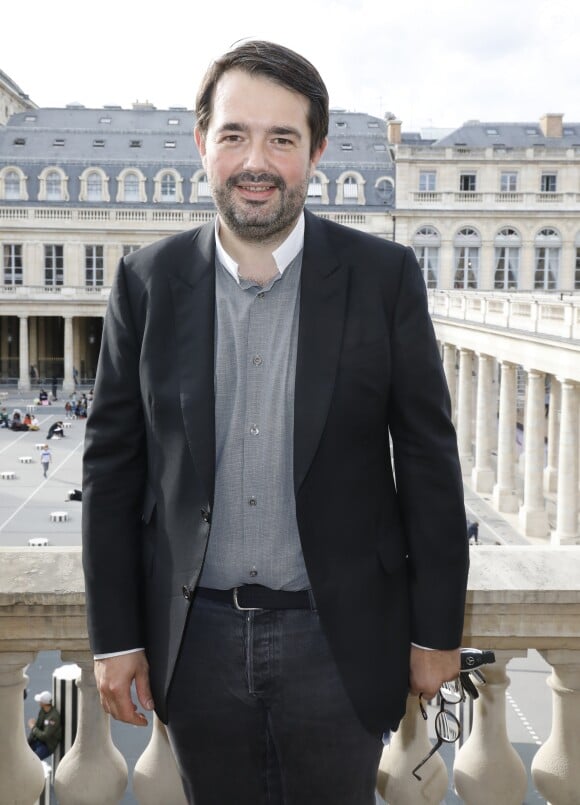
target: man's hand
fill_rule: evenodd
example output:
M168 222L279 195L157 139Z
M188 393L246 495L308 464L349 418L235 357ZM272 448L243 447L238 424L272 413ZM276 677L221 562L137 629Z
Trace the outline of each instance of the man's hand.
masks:
M154 706L149 681L149 667L143 650L95 661L94 670L97 685L103 709L117 720L138 726L146 726L148 722L145 716L137 710L137 706L131 698L131 684L134 679L138 700L142 707L147 710L153 710Z
M410 664L410 692L414 695L422 695L424 699L431 699L436 695L443 682L453 680L460 674L460 648L448 651L422 649L411 645Z

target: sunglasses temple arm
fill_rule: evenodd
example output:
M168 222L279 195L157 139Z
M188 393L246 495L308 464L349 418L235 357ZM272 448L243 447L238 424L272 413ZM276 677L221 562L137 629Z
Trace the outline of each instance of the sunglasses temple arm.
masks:
M440 749L443 744L443 740L440 738L438 738L436 743L432 747L430 751L418 765L413 769L412 773L415 778L420 781L422 778L418 776L417 771Z

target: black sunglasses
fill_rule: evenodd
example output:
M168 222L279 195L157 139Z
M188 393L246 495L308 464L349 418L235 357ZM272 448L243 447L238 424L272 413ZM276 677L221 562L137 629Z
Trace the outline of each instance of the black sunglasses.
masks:
M413 776L418 780L423 780L416 772L439 750L444 743L454 744L461 736L461 725L455 714L446 709L446 705L455 705L465 701L466 693L473 699L477 699L480 695L469 674L473 674L481 684L485 684L485 676L474 666L496 661L492 651L480 651L472 649L462 649L461 654L461 670L459 675L456 679L443 683L439 691L440 708L435 718L435 732L437 740L430 751L412 771ZM419 704L421 713L424 720L428 718L421 696L419 696Z

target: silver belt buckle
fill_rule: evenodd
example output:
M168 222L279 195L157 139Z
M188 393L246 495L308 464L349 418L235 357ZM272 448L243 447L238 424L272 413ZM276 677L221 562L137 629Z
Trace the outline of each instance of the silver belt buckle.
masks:
M263 608L257 607L243 607L239 605L238 598L238 587L233 588L233 601L235 609L239 611L257 611Z

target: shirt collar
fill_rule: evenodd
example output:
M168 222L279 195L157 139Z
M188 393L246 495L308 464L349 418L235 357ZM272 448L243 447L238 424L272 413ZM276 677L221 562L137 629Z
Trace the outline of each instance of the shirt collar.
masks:
M302 212L293 229L283 242L272 254L278 270L281 275L303 248L305 224L304 221L304 213ZM225 250L221 242L219 235L219 217L216 215L215 226L215 231L216 251L218 259L239 285L238 265L233 259Z

